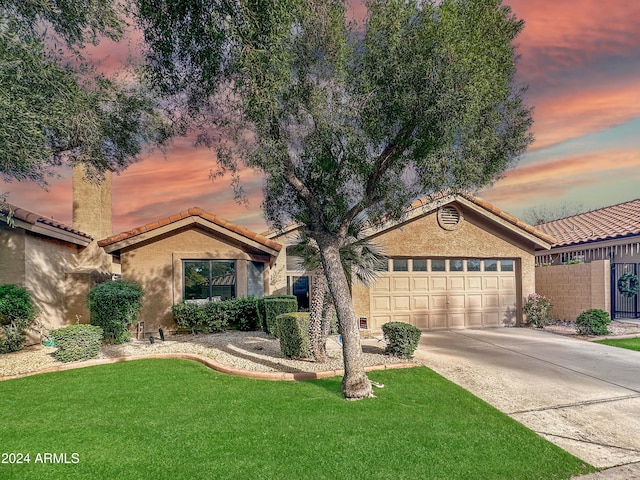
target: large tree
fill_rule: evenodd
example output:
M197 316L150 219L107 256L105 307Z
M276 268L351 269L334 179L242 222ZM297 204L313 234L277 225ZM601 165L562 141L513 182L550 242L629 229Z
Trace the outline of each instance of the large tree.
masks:
M96 45L101 39L120 40L126 27L123 12L115 0L1 0L0 5L0 180L35 181L43 186L57 165L80 162L86 165L90 175L99 178L104 170L116 171L125 168L141 151L146 142L162 143L167 137L167 132L151 98L129 75L123 82L95 70L83 49L88 44Z
M139 19L148 46L149 78L171 101L172 112L193 120L200 131L199 140L211 145L217 142L217 160L222 168L235 172L239 161L262 171L265 176L264 214L272 227L294 220L304 225L305 233L317 243L343 335L344 374L342 388L347 399L372 396L371 384L365 374L358 326L346 275L340 260L340 249L347 240L349 226L355 219L366 219L371 225L401 219L410 200L443 189L479 189L499 175L529 145L531 117L514 82L515 64L513 41L524 25L498 0L366 0L366 16L361 22L346 22L343 0L139 0Z

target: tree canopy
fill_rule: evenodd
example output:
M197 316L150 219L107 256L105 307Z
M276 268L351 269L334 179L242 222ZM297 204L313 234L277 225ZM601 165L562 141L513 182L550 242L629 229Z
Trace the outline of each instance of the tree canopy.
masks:
M53 168L61 164L83 162L91 175L98 177L106 170L116 171L125 168L141 151L146 142L162 143L167 137L167 131L151 97L130 79L119 82L91 68L91 64L83 55L83 47L88 44L96 45L101 39L120 40L126 26L122 12L114 0L1 0L0 5L0 178L5 181L33 181L44 185Z
M366 0L367 14L362 22L346 22L343 0L138 0L140 21L147 43L148 77L160 93L173 99L171 112L200 129L200 140L217 147L217 160L223 169L235 170L240 161L265 173L263 210L271 226L281 226L293 220L303 224L308 236L317 242L339 319L344 342L345 371L343 390L347 397L358 398L372 394L359 355L359 333L345 273L341 267L339 251L346 241L349 225L361 217L373 225L403 217L406 205L419 196L442 190L480 189L501 174L530 142L531 113L522 100L522 90L515 85L515 58L513 41L524 25L498 0Z

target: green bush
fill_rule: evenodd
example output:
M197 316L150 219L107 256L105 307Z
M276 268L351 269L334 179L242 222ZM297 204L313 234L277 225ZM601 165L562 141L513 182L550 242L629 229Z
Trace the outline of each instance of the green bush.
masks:
M309 327L310 321L308 312L296 312L278 315L275 320L276 329L279 333L280 345L281 352L285 357L292 358L305 358L311 356L311 352L309 334Z
M58 348L54 354L55 358L62 362L70 362L90 359L96 357L101 347L103 336L103 330L98 326L83 324L78 324L65 327L51 331L50 335L54 340L55 344Z
M172 313L175 321L179 328L187 329L194 333L199 330L205 330L204 320L205 316L203 307L196 303L192 303L180 303L172 306Z
M13 284L0 285L0 353L7 353L21 350L24 344L26 330L33 324L37 315L37 309L28 291L23 288Z
M579 315L576 320L576 329L578 334L587 335L604 335L608 334L608 326L611 321L609 315L606 311L599 309L588 309Z
M399 357L411 359L417 347L422 332L416 326L401 322L389 322L382 325L382 329L387 345L384 353Z
M207 331L212 333L225 331L229 323L228 320L228 307L224 304L228 301L222 302L209 302L203 306L204 323Z
M246 298L237 298L220 302L220 304L224 304L225 314L230 327L245 331L257 330L260 327L257 309L256 299L252 297L248 297Z
M142 303L144 292L141 286L134 282L119 280L102 283L93 288L89 293L89 307L91 314L90 324L101 327L104 332L104 340L108 343L120 344L128 341L130 337L129 326L136 322Z
M265 322L263 323L263 327L266 332L279 338L279 335L276 326L275 318L281 314L297 312L297 300L295 296L291 295L278 295L278 296L264 297L264 306Z

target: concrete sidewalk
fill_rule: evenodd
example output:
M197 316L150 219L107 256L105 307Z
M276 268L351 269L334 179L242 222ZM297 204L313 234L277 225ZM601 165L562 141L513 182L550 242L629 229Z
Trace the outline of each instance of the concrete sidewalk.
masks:
M494 328L424 332L415 359L468 390L552 442L594 466L605 469L620 467L583 478L598 479L602 478L621 479L640 478L640 430L640 353L560 336L546 332L524 328Z

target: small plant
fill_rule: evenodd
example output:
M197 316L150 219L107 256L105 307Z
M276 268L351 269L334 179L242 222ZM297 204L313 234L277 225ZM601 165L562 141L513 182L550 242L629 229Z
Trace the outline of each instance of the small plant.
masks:
M415 326L402 322L389 322L382 325L382 329L387 345L384 353L394 356L411 359L418 345L420 337L422 332Z
M134 282L119 280L101 283L89 291L89 307L91 314L90 324L101 327L104 332L104 339L107 343L120 344L129 340L131 335L128 327L136 322L142 303L144 292L141 286Z
M587 335L608 335L608 326L611 322L609 315L606 311L599 309L588 309L579 315L576 320L576 330L578 334Z
M102 344L103 332L102 328L93 325L83 324L78 324L65 327L51 331L50 335L54 340L55 344L58 348L54 354L55 358L62 362L70 362L94 358L98 353Z
M551 301L545 296L534 293L528 296L523 306L524 311L527 317L527 323L535 326L538 328L542 328L550 322L551 318Z
M306 358L311 356L310 340L309 335L309 327L310 321L308 312L295 312L278 315L275 320L276 328L279 333L280 345L281 352L285 357L292 358Z
M28 291L23 288L13 284L0 285L0 353L7 353L21 350L24 344L25 334L34 322L38 311Z

